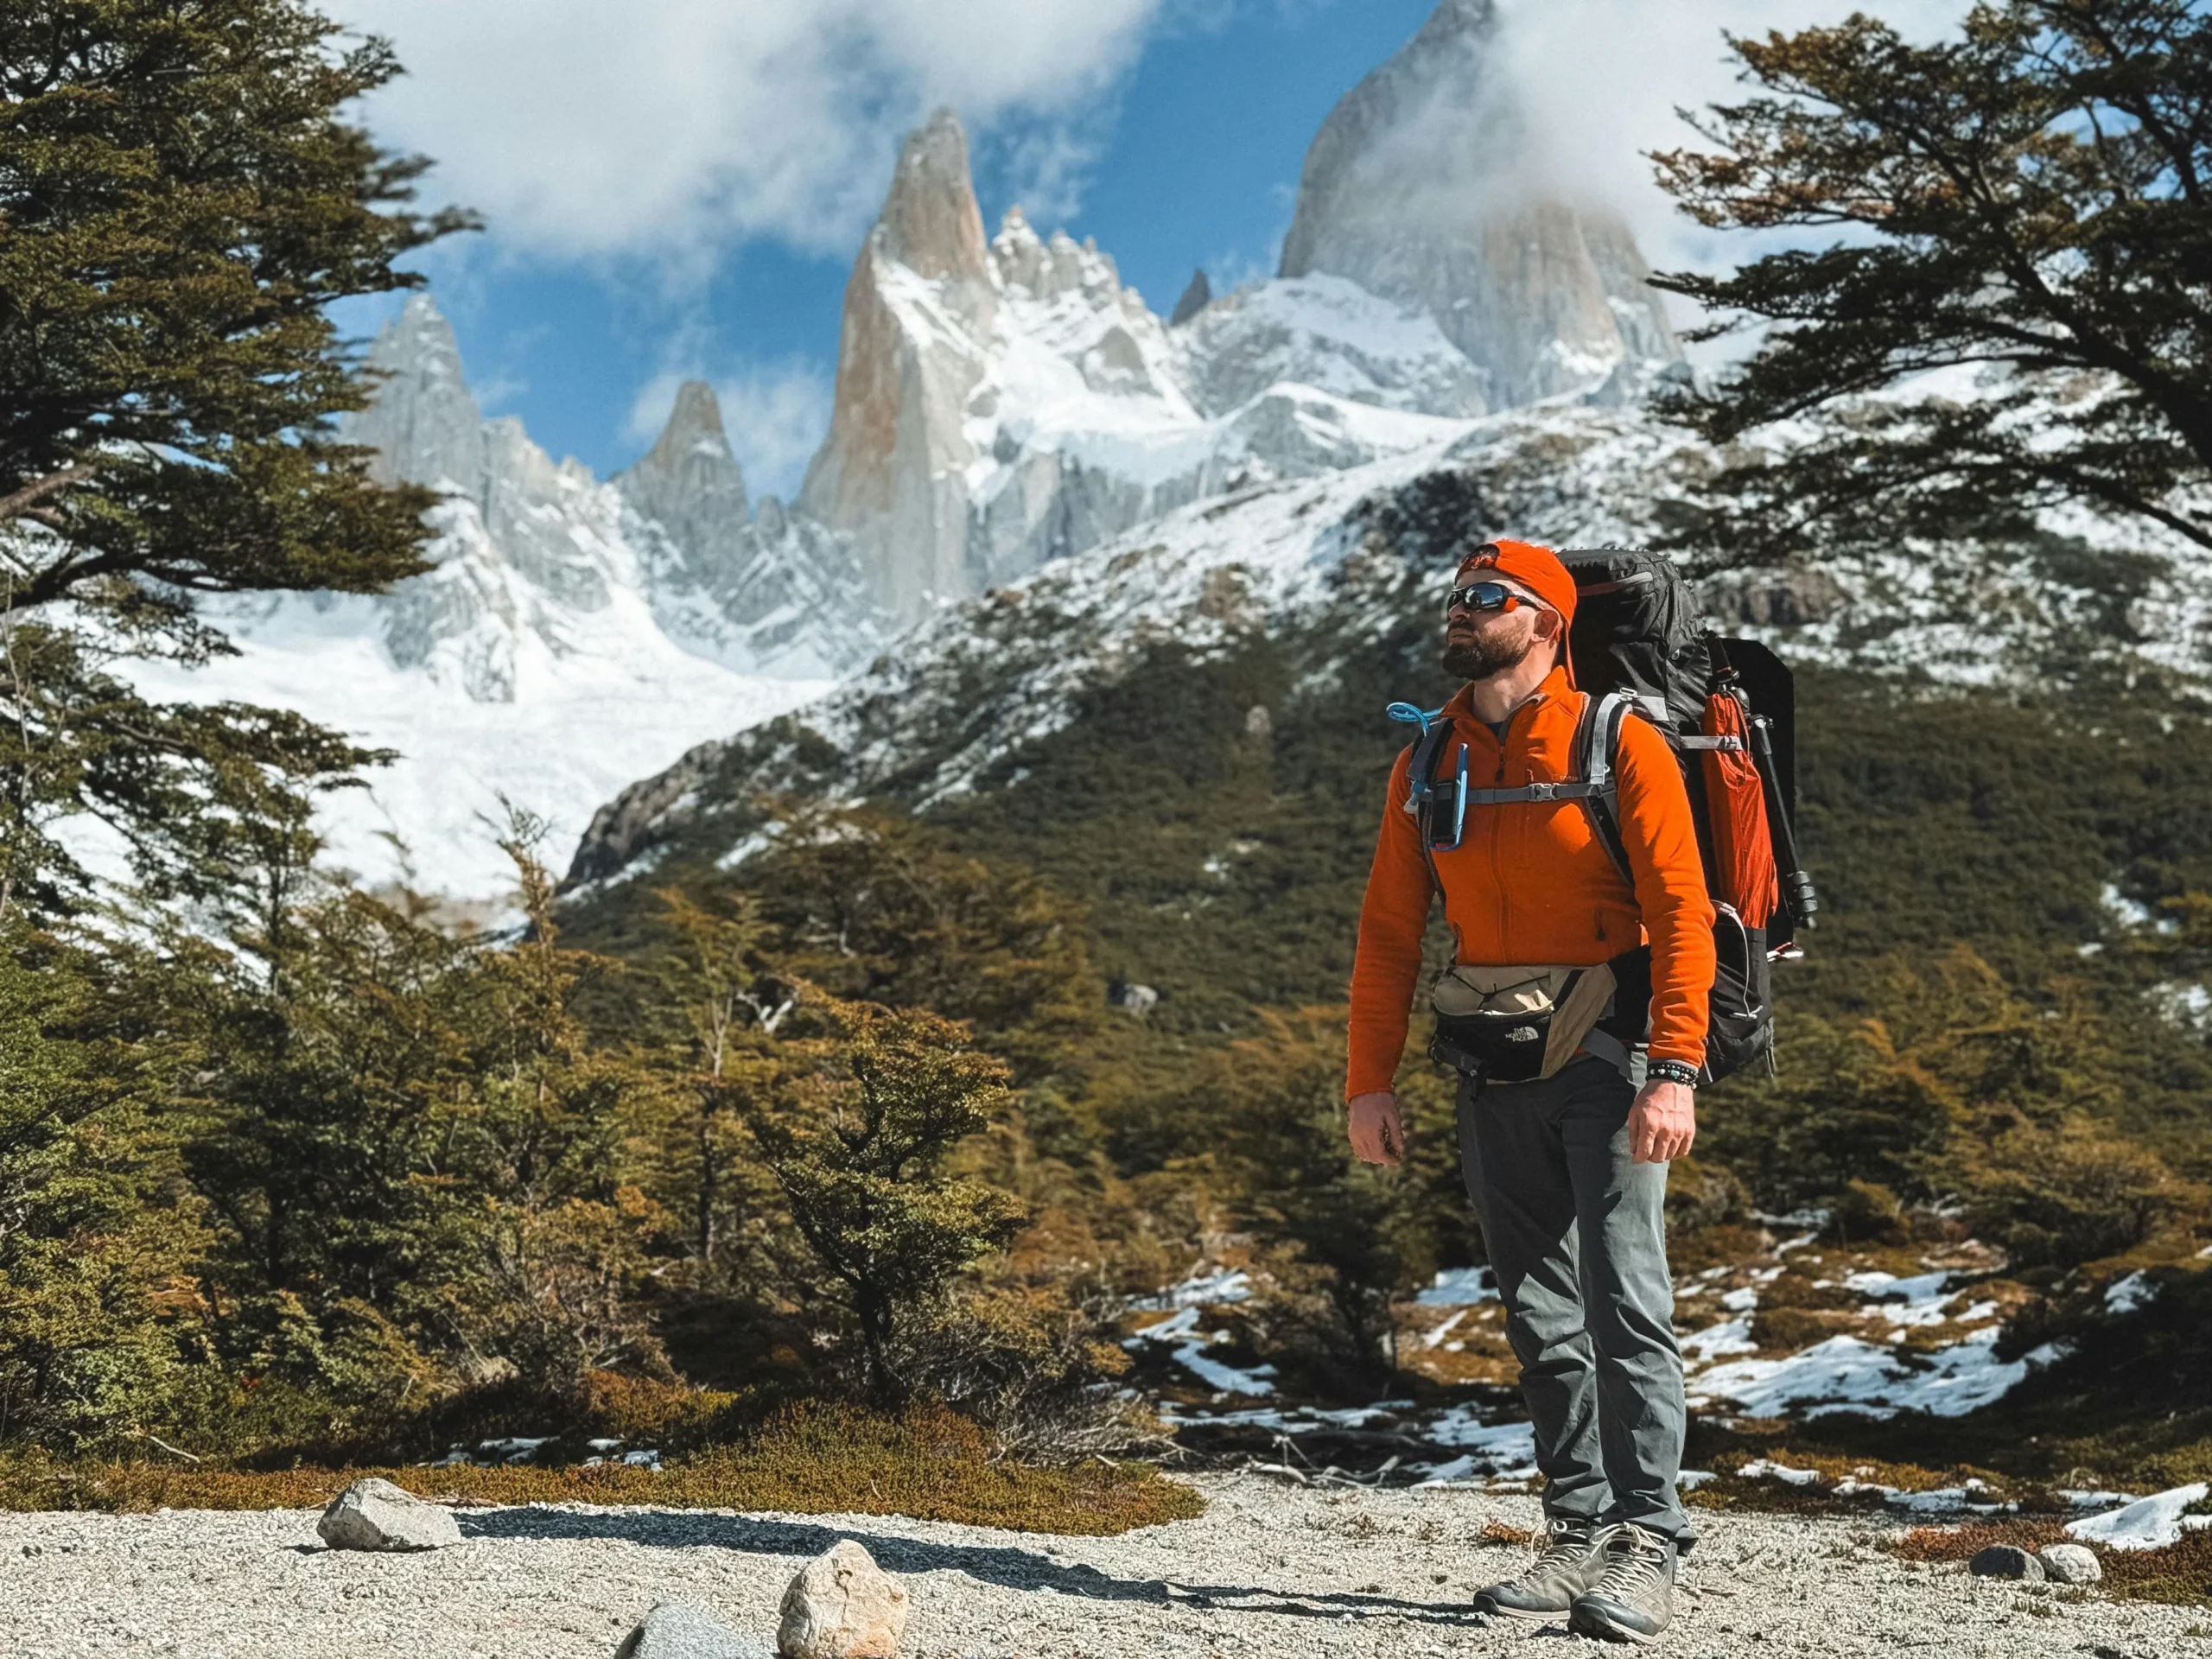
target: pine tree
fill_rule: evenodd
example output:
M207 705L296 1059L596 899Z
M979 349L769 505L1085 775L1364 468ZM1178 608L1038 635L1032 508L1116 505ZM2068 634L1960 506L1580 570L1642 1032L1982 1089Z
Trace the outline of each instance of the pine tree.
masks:
M760 1164L746 1126L773 1084L778 1067L775 1033L796 1005L796 988L770 968L764 953L769 931L753 895L725 888L697 899L673 888L662 891L662 929L671 946L652 966L646 1014L649 1061L661 1083L642 1128L639 1161L654 1172L648 1189L685 1223L690 1248L705 1282L730 1279L741 1242L758 1228L773 1184Z
M51 831L57 817L90 811L122 834L156 893L200 891L202 844L378 759L293 715L243 707L155 705L133 692L116 661L149 655L197 664L231 648L198 612L201 595L318 588L372 594L419 569L425 492L376 486L364 452L335 441L333 417L365 405L372 387L340 350L327 308L334 301L418 284L393 262L469 220L407 209L424 162L384 153L343 112L399 71L382 41L338 47L339 25L294 0L16 0L0 10L0 906L60 906L86 879Z
M842 1287L861 1335L870 1393L880 1404L894 1404L905 1391L891 1346L903 1317L937 1299L957 1272L1011 1241L1025 1215L1020 1200L982 1181L947 1174L946 1158L960 1141L987 1128L1008 1103L1005 1064L973 1048L964 1028L925 1011L890 1009L823 997L808 1008L823 1033L794 1054L794 1076L783 1098L757 1116L753 1130L807 1245Z
M1821 544L1895 547L1902 537L2014 530L2038 508L2077 502L2149 520L2212 547L2203 486L2212 480L2212 16L2192 0L1984 0L1952 39L1919 46L1875 18L1729 42L1761 94L1693 122L1713 149L1658 154L1660 181L1704 226L1766 233L1841 232L1831 246L1769 254L1726 276L1663 275L1655 283L1696 300L1719 318L1698 337L1761 325L1758 351L1710 396L1677 396L1671 410L1721 445L1771 421L1797 422L1780 463L1731 465L1712 485L1713 518L1686 528L1731 563L1783 559L1816 532ZM1910 378L1939 369L1961 372L1916 387Z

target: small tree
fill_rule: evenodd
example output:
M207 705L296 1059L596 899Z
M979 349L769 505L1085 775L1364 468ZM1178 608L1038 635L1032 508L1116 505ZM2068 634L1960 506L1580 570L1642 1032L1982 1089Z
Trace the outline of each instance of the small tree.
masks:
M157 1102L185 1053L174 1043L128 1041L117 1036L89 961L56 938L30 933L19 920L0 928L0 1442L28 1439L67 1452L138 1431L164 1428L174 1389L200 1347L204 1307L191 1279L208 1241L200 1224L200 1205L178 1179L175 1127L161 1121Z
M897 1007L925 1008L971 1026L978 1039L1012 1065L1017 1081L1027 1084L1066 1063L1070 1047L1095 1027L1104 1007L1104 986L1087 959L1084 912L1025 867L965 857L951 850L942 830L909 817L789 804L790 819L771 852L746 868L742 877L759 895L760 915L774 928L779 957L795 974L836 995Z
M594 1045L576 1006L588 980L607 965L598 957L563 946L554 909L555 881L537 854L545 832L543 822L512 808L503 846L516 866L525 931L512 946L478 952L472 960L463 1023L465 1099L455 1130L454 1166L478 1207L474 1232L484 1249L480 1270L465 1276L452 1292L459 1332L471 1345L513 1362L536 1382L567 1386L587 1370L626 1361L659 1370L666 1363L636 1294L650 1268L644 1242L667 1232L671 1218L627 1179L621 1133L632 1100L647 1084L629 1056Z
M807 1061L774 1108L760 1115L754 1130L803 1238L845 1290L863 1344L869 1390L880 1404L894 1404L906 1390L892 1361L892 1341L903 1314L935 1299L961 1268L1008 1243L1024 1220L1020 1200L984 1183L947 1174L946 1157L963 1139L984 1130L1008 1104L1004 1064L972 1048L965 1029L935 1014L820 998L809 1008L824 1035L805 1046Z
M724 888L697 899L672 887L659 893L668 949L651 967L645 1010L647 1063L661 1082L641 1125L640 1161L652 1172L656 1197L685 1220L690 1249L708 1280L726 1277L734 1241L757 1216L764 1184L773 1192L749 1139L750 1107L772 1090L777 1067L775 1033L796 1005L796 990L771 969L763 954L768 930L753 894Z
M1917 47L1875 18L1729 43L1764 94L1692 122L1714 149L1658 154L1659 180L1700 224L1720 230L1846 232L1833 246L1770 254L1726 276L1669 274L1654 280L1719 314L1706 339L1746 322L1765 326L1759 350L1711 397L1680 396L1672 410L1717 444L1779 419L1799 422L1782 463L1730 467L1712 491L1721 521L1695 529L1739 563L1785 557L1816 527L1823 544L1895 545L1901 536L2007 526L2043 506L2078 501L2145 518L2212 547L2205 484L2212 476L2212 15L2194 0L1989 0L1973 8L1958 38ZM1896 383L1930 370L1984 367L2004 372L1985 384L1955 376L1919 391Z
M117 658L160 656L194 664L232 648L196 612L200 595L278 590L375 592L420 569L426 491L377 487L364 451L335 442L332 417L365 405L372 388L340 351L327 308L336 300L420 284L393 262L468 219L404 210L424 162L386 155L340 113L399 72L384 41L334 49L339 26L295 0L13 0L0 10L0 904L61 905L86 877L50 830L56 818L91 811L121 832L149 885L194 891L196 826L250 819L280 798L338 781L377 758L293 715L231 705L194 708L148 703L111 667Z

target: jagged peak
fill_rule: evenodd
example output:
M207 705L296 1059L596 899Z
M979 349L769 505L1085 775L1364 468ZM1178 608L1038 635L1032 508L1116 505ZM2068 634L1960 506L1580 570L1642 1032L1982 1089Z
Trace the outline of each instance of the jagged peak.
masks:
M645 514L655 518L690 547L728 536L742 524L748 511L741 470L729 447L716 395L708 382L695 378L681 384L670 415L651 449L615 480L626 497Z
M1681 353L1625 221L1549 168L1529 101L1498 49L1502 22L1497 0L1442 0L1412 38L1339 100L1311 143L1278 272L1288 279L1325 273L1347 278L1387 298L1428 310L1455 344L1491 378L1491 402L1508 405L1594 386L1622 359L1675 360Z
M973 189L966 135L955 112L941 107L905 141L875 234L883 254L928 278L958 277L985 283L989 277L981 212Z
M399 313L382 325L367 356L369 365L391 374L446 374L456 381L463 379L458 341L449 321L427 292L418 291L410 296Z
M1409 42L1408 50L1417 50L1425 45L1433 47L1448 41L1478 38L1487 41L1495 32L1498 22L1496 0L1442 0Z
M716 394L708 381L696 378L684 381L678 388L671 411L647 458L662 466L673 467L683 456L701 452L721 458L732 458Z
M1213 296L1207 273L1202 269L1198 269L1179 300L1169 319L1171 326L1179 327L1193 319L1211 302Z

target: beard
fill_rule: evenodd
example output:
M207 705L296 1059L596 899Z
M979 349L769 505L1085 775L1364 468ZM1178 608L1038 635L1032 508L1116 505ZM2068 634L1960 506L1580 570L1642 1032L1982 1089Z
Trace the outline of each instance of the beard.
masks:
M1499 638L1494 633L1447 645L1440 661L1446 672L1464 680L1478 681L1519 667L1539 643L1533 632L1516 638Z

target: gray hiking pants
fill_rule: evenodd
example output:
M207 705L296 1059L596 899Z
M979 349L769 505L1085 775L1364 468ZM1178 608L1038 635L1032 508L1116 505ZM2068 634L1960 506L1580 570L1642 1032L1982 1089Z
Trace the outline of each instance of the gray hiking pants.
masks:
M1665 1256L1663 1211L1667 1166L1633 1163L1625 1126L1635 1090L1611 1063L1584 1056L1547 1081L1460 1088L1457 1113L1462 1166L1506 1311L1506 1336L1518 1360L1541 1471L1548 1478L1546 1513L1607 1524L1630 1520L1671 1537L1685 1533L1685 1519L1676 1491L1686 1422L1682 1362L1672 1327L1672 1283Z

